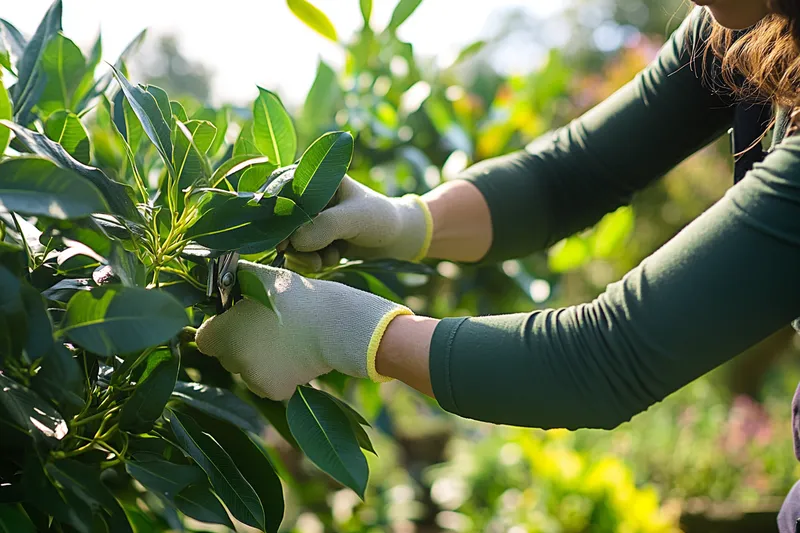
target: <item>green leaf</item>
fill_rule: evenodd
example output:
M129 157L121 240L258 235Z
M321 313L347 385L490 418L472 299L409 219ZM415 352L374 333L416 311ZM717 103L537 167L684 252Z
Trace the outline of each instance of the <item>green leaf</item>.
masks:
M12 117L12 111L10 99L8 93L3 84L0 77L0 119L5 120L10 120ZM10 137L10 131L5 128L0 128L0 156L2 156L8 146Z
M169 399L177 379L180 362L179 352L171 353L169 349L159 349L148 356L145 370L141 379L121 410L119 424L120 429L136 434L145 433L151 430L155 422L161 415Z
M45 356L53 348L52 327L49 316L46 310L43 299L39 292L28 284L22 284L20 293L23 305L25 309L27 326L27 341L25 345L25 350L28 361L34 361Z
M212 157L217 154L225 141L225 135L228 129L229 121L228 113L229 113L228 107L224 107L218 110L208 107L203 107L192 116L192 120L204 120L210 122L215 126L217 133L212 144L207 151L208 155Z
M163 119L171 130L173 125L172 107L167 93L159 87L152 85L144 86L145 91L151 94L155 99Z
M110 84L113 77L113 71L109 70L94 83L89 91L81 98L80 102L76 105L76 109L83 109L88 103L92 99L104 93ZM122 69L124 65L138 49L146 37L147 29L143 30L132 39L120 55L114 66L118 69Z
M206 482L190 485L175 496L174 503L177 509L187 516L196 520L207 523L221 524L234 531L234 526L223 506L212 491L210 485Z
M324 37L334 42L338 42L337 31L327 16L312 4L306 0L287 0L287 5L294 15L309 27Z
M234 157L249 155L249 156L258 155L262 155L262 153L256 145L254 134L253 121L251 120L242 124L241 130L234 145L233 152Z
M548 252L548 266L551 271L556 273L569 271L578 268L587 262L590 258L590 251L586 240L579 236L573 236L562 240L555 244Z
M472 43L461 50L452 65L456 65L472 57L477 54L485 48L488 42L484 40L479 40Z
M79 47L71 40L59 33L50 40L45 49L41 59L41 67L46 79L44 89L37 105L46 115L60 109L71 110L73 99L86 71L86 61Z
M172 393L172 398L180 401L198 410L218 419L228 422L242 429L255 433L260 433L263 429L264 425L258 412L255 408L228 390L198 383L178 381Z
M593 251L594 255L601 258L605 258L609 257L623 245L633 231L635 222L635 216L631 207L626 206L618 209L612 213L607 214L596 226L593 233Z
M300 447L312 462L339 482L352 489L363 499L369 474L368 465L352 429L350 421L335 402L321 392L309 387L301 386L289 401L287 412L287 420L292 433Z
M181 448L204 470L216 492L235 518L250 526L265 529L265 520L264 509L254 489L243 476L227 452L211 437L202 431L195 421L188 416L168 409L168 421Z
M243 171L237 185L237 191L242 192L256 192L267 182L268 178L277 168L274 164L267 162L253 165Z
M85 165L76 160L65 151L63 147L41 134L27 129L7 120L0 120L0 124L12 130L20 141L33 153L52 162L63 169L70 170L86 178L102 193L113 213L124 217L132 221L140 221L141 217L131 199L128 193L130 188L109 178L99 169Z
M94 85L94 72L100 61L102 56L102 41L101 36L99 33L90 52L89 58L86 60L84 73L78 85L73 94L71 103L67 107L78 113L83 110L84 98L89 95Z
M210 179L210 183L211 187L218 187L221 182L240 171L245 170L255 165L261 165L269 162L268 158L263 156L239 155L231 158L217 168Z
M111 248L111 252L108 259L113 272L120 280L123 285L127 287L144 287L146 274L144 265L140 262L135 254L124 249L124 247L115 241Z
M7 51L8 63L2 65L16 75L16 71L12 68L14 63L18 63L22 56L27 45L27 41L13 24L4 19L0 18L0 46Z
M287 419L287 407L285 402L276 401L266 398L262 398L252 393L249 396L256 407L269 422L292 447L299 449L299 446L293 436L289 427Z
M206 477L203 471L195 465L183 465L170 462L157 455L149 453L138 453L125 462L126 471L149 490L159 493L171 500L177 496L182 490L191 485L205 481Z
M297 202L308 214L313 215L321 211L333 197L346 173L352 158L354 143L353 138L348 132L332 132L322 136L309 147L303 155L295 171L292 186L294 194L301 199Z
M137 86L132 85L118 69L112 66L113 72L126 98L141 124L148 137L156 147L169 173L174 176L175 172L172 163L173 146L171 139L171 128L165 120L156 98L152 94Z
M251 272L243 270L239 270L237 274L240 289L244 297L258 302L274 312L280 317L279 313L273 304L270 296L265 286L255 274Z
M165 342L178 333L188 322L184 308L171 296L161 291L111 285L108 285L78 292L68 302L62 330L55 335L65 335L77 344L98 355L128 354Z
M14 159L8 159L0 163L0 205L13 212L30 215L41 215L62 220L88 216L94 213L108 212L109 208L97 189L87 180L74 172L60 168L45 159L30 157L22 157Z
M40 96L46 82L46 77L42 71L42 63L41 59L49 42L61 29L62 0L56 0L51 6L40 23L34 35L26 47L18 65L18 80L14 87L12 96L15 108L14 118L20 123L25 124L29 122L28 112L33 108Z
M202 429L217 441L222 448L228 452L240 471L256 492L265 512L265 528L268 533L277 533L283 517L284 505L282 485L266 453L264 446L255 437L235 428L217 418L211 418L202 413L196 413L195 419Z
M25 432L36 440L52 445L64 438L68 432L68 427L62 416L38 395L33 391L12 380L0 371L0 403L9 414L14 422Z
M373 2L372 0L360 0L360 9L364 23L364 27L369 27L372 12Z
M36 533L36 528L30 519L18 505L0 504L0 533Z
M399 27L410 17L419 6L423 0L400 0L394 10L387 28L392 32L396 32Z
M62 146L69 154L82 163L87 164L90 162L90 143L88 133L77 115L64 110L58 110L51 114L48 118L45 124L45 132L48 137Z
M71 492L63 491L55 486L46 475L43 466L35 453L27 453L25 459L22 482L26 500L41 512L51 516L58 521L70 525L80 533L90 533L92 517L91 509L80 499Z
M94 469L87 465L71 459L65 459L54 463L47 464L45 468L52 478L60 483L64 489L73 493L91 507L98 515L102 516L110 531L122 533L133 533L127 518L121 506L101 481L99 475L99 470Z
M335 115L338 109L342 106L343 94L334 71L329 65L320 59L318 64L315 78L305 100L302 113L303 119L302 123L304 134L313 135L328 130L330 126L334 124Z
M253 110L254 119L253 128L254 142L259 151L280 167L292 164L295 158L297 142L295 130L291 119L277 95L259 86L259 96L255 102Z
M44 355L39 370L31 383L32 388L45 398L54 402L61 413L68 417L77 413L84 405L84 378L80 366L70 351L65 348L62 343L52 344L49 350Z
M188 116L185 109L181 103L177 101L171 100L170 105L171 111L173 116L179 120L184 123L188 122Z
M22 297L22 285L17 277L4 267L0 267L0 293L3 297L0 301L0 361L5 357L18 357L24 348L27 340L27 327L24 303Z
M239 194L218 190L207 190L201 193L209 197L202 199L201 216L187 232L186 236L209 248L223 250L232 250L254 242L258 242L270 236L271 225L265 222L277 218L274 213L275 198L265 198L255 205L251 203L254 197L254 193L243 193Z
M216 129L212 122L193 120L186 123L178 122L178 130L176 134L173 158L173 162L178 180L178 190L181 191L190 186L194 185L203 178L210 179L211 173L206 154L216 135Z

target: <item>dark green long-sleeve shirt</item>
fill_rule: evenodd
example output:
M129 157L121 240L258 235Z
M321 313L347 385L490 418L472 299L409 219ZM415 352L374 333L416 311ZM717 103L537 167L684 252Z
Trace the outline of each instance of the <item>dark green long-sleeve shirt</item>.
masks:
M613 428L698 377L750 347L800 316L800 135L782 137L783 127L769 155L726 193L721 200L591 303L524 314L442 320L435 331L430 352L430 372L435 396L444 409L468 418L507 424L548 428ZM491 214L494 237L488 260L525 256L597 221L605 214L628 202L632 194L732 127L735 102L703 81L703 65L713 73L715 59L702 57L702 44L711 21L697 9L665 46L654 63L602 104L546 139L535 142L525 151L477 165L466 174L486 198Z

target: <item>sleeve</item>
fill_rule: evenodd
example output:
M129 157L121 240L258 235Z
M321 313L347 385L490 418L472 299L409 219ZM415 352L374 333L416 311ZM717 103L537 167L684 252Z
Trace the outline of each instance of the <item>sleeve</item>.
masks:
M671 37L652 64L612 96L579 118L554 133L536 140L524 150L477 164L466 171L463 177L475 184L488 201L493 227L493 244L485 260L494 261L523 256L546 247L597 222L602 216L629 202L633 193L667 172L681 161L725 132L732 125L734 109L729 98L703 84L703 72L719 67L711 54L705 55L697 44L704 42L710 27L710 20L704 10L698 8Z
M430 353L430 368L435 396L443 408L468 418L507 424L548 428L613 428L693 380L760 341L800 316L800 135L787 138L709 210L591 303L565 308L494 317L443 320L435 330Z

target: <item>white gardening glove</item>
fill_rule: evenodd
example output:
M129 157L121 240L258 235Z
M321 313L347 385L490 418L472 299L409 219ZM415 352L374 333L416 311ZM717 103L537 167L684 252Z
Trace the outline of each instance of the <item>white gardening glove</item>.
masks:
M329 266L337 263L342 255L352 259L391 258L418 262L426 256L433 233L432 217L425 203L417 195L407 195L400 198L390 198L378 193L346 176L342 182L337 192L335 205L324 210L311 222L297 229L290 239L291 246L308 265L310 270L316 270L323 265ZM344 241L344 246L333 245L336 241Z
M238 270L256 273L270 296L277 313L260 303L246 298L234 304L231 309L206 321L197 331L196 342L201 353L216 357L228 371L239 374L250 389L258 395L275 400L288 399L296 387L332 370L337 370L348 375L380 382L389 380L377 373L375 359L379 343L390 321L396 316L412 314L407 308L376 296L335 282L308 279L287 270L240 261Z

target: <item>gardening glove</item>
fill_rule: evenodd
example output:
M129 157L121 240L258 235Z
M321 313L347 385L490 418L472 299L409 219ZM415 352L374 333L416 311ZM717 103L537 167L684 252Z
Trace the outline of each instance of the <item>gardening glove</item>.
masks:
M378 193L346 176L342 182L337 192L335 205L324 210L310 223L297 229L289 240L293 251L310 266L309 270L319 270L316 267L337 264L342 256L354 259L385 258L418 261L425 257L431 242L433 230L433 221L427 205L416 195L407 195L400 198L390 198Z
M255 273L271 299L274 311L261 303L246 298L235 303L231 309L206 321L197 331L196 342L201 353L216 357L229 372L238 373L253 393L275 400L288 399L297 387L333 370L352 376L380 382L390 380L377 372L375 362L378 346L389 323L396 316L413 314L409 309L368 293L335 282L308 279L287 270L241 261L238 270Z

